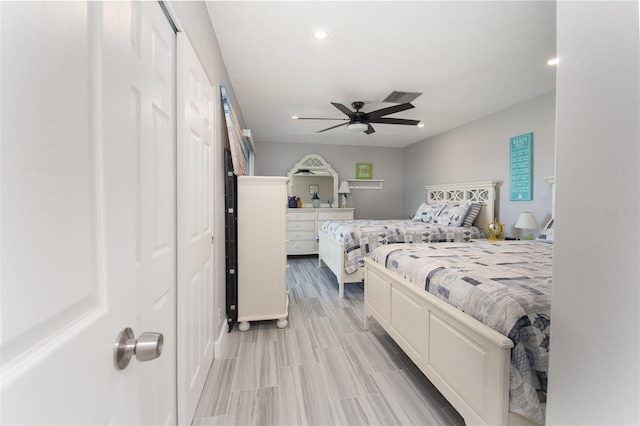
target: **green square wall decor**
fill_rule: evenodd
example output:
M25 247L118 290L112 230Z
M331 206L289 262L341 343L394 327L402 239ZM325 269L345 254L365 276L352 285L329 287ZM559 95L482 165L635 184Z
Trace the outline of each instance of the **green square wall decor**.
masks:
M373 178L373 164L371 163L356 163L356 179L369 179L369 180Z

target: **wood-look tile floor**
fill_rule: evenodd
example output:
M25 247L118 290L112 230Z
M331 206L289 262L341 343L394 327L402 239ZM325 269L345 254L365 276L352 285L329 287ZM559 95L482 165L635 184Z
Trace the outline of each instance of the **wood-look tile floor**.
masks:
M345 298L339 298L337 281L328 268L317 268L317 256L288 257L289 323L285 329L277 329L275 321L252 322L250 330L241 333L236 327L227 335L223 355L212 364L195 416L193 426L226 425L464 425L463 419L376 322L371 320L369 331L363 331L363 284L345 284Z

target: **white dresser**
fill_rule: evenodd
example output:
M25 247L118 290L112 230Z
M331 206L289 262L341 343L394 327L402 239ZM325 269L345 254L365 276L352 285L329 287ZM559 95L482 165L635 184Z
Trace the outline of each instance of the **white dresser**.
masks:
M287 327L288 307L288 295L286 279L287 262L286 251L287 177L271 177L239 176L238 181L237 225L238 231L238 316L239 329L244 332L250 328L250 321L277 319L277 328Z
M287 230L286 235L287 240L286 251L287 255L318 254L318 249L317 237L320 228L324 222L332 220L348 220L354 218L354 208L321 208L291 208L287 209L287 213L286 226Z

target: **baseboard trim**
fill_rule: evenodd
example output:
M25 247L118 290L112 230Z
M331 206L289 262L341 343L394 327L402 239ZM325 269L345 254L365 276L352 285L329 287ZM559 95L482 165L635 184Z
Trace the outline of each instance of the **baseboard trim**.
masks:
M214 359L221 359L226 339L228 327L226 321L223 321L219 332L218 337L214 343Z

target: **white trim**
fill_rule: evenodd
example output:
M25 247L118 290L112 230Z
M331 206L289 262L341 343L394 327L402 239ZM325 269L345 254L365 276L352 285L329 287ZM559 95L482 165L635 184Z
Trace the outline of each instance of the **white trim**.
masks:
M184 28L172 3L174 2L158 0L165 9L169 15L168 17L177 31L178 32L184 32L183 28Z
M552 220L555 216L555 197L556 187L555 185L556 181L555 180L555 176L546 176L548 177L544 177L545 181L551 185L552 185L552 216Z
M228 329L228 325L226 321L221 322L221 327L218 334L218 338L214 342L214 360L222 357L227 340ZM213 364L213 359L212 362Z
M376 189L380 190L383 186L384 180L378 179L347 179L348 184L350 189Z

